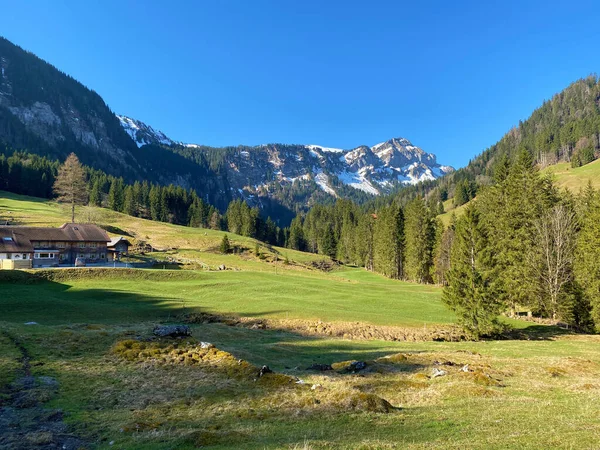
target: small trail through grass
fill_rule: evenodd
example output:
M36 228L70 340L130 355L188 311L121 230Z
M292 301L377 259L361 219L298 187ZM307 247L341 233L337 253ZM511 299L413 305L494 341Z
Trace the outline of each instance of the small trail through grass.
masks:
M0 334L18 351L18 365L12 374L13 380L10 384L0 387L0 392L4 395L0 399L0 448L8 450L52 449L75 450L81 448L85 445L83 440L67 432L67 427L63 421L63 412L58 409L47 408L43 405L58 394L58 383L53 377L32 375L32 357L23 342L13 334L5 330L0 330Z

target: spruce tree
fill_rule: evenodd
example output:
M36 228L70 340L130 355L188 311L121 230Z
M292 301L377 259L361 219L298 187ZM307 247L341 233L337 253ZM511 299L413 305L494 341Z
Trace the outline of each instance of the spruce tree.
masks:
M451 264L447 276L448 284L444 289L442 299L458 316L458 321L465 331L476 338L493 334L499 330L498 316L502 309L502 305L495 294L492 280L494 276L489 245L486 232L480 221L480 215L475 206L471 204L466 210L464 215L457 221L451 253Z
M417 197L407 205L405 212L405 271L406 277L410 280L422 283L426 283L431 281L431 269L433 265L433 249L435 241L435 229L434 222L429 211L426 207L425 201L421 197Z
M90 192L89 203L90 205L95 206L102 206L102 190L101 183L99 179L96 179L93 184Z
M577 240L577 245L574 268L576 278L583 288L591 305L592 311L592 317L595 323L596 330L600 332L600 259L599 255L600 243L600 193L588 191L586 200L587 204L583 210L580 220L580 231Z
M231 250L231 245L227 235L225 234L223 237L223 238L220 245L220 251L222 254L226 254L230 252Z

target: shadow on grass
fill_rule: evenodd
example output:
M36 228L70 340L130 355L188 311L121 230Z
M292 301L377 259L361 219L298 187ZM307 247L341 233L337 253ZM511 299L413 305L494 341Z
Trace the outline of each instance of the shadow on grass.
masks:
M521 329L512 329L503 334L503 338L511 340L552 340L559 336L583 334L575 330L562 328L554 325L533 324Z

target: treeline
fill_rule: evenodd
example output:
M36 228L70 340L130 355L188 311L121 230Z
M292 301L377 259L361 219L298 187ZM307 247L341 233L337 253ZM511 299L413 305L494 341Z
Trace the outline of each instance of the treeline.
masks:
M224 218L228 232L254 238L273 245L285 246L287 238L287 229L278 227L273 220L268 216L266 220L262 218L258 207L249 207L247 203L241 200L233 200L229 205Z
M553 184L550 178L540 176L533 156L524 148L511 165L507 156L500 161L495 174L495 184L482 190L474 201L470 203L464 215L443 232L442 242L450 242L449 267L444 276L446 286L442 298L457 314L462 325L476 337L493 334L501 329L498 316L503 313L530 311L536 316L552 319L586 331L600 330L600 194L590 186L577 197L567 191L561 192Z
M555 95L532 113L527 120L521 121L498 141L469 162L467 166L439 179L423 182L413 186L401 187L387 196L381 196L369 203L369 207L377 207L394 202L405 204L417 196L452 199L454 206L459 206L474 198L479 190L493 184L497 170L501 170L504 158L512 160L523 150L528 150L535 164L543 167L560 162L570 162L573 167L584 165L597 159L600 154L600 79L595 74L573 83L561 92Z
M343 263L367 268L392 278L409 280L424 283L443 282L441 265L445 264L442 257L442 240L443 224L436 218L439 208L439 202L433 201L428 202L418 196L403 207L395 203L372 210L366 210L348 200L339 200L332 206L315 205L304 217L298 216L291 222L287 244L291 248L325 254Z
M89 196L89 204L96 206L102 206L137 217L183 225L222 229L222 218L218 210L201 199L194 190L187 190L175 185L162 186L146 182L130 184L125 184L122 178L117 178L84 166ZM46 158L25 152L17 152L6 148L0 152L0 189L19 194L53 199L53 186L61 163Z
M232 232L264 241L273 245L286 245L287 229L278 227L270 217L263 219L257 207L251 208L243 201L237 200L230 202L226 214L222 215L218 209L200 198L194 190L172 185L163 186L145 181L126 184L122 178L117 178L84 166L85 178L90 205L104 207L136 217L182 225L215 229L227 229ZM54 197L53 188L61 163L37 155L24 152L12 152L6 147L0 154L0 189L19 194L51 199Z

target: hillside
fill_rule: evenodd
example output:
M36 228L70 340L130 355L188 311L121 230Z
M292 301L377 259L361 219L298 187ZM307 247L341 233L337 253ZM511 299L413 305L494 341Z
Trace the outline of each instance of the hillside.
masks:
M98 221L166 248L161 253L178 259L191 251L195 258L233 267L238 270L64 270L25 272L0 272L0 307L4 313L0 322L0 388L3 411L14 411L15 427L0 431L0 444L22 449L22 443L82 446L133 448L327 448L386 447L425 448L512 446L519 447L593 445L598 414L594 407L594 367L598 364L597 337L565 334L555 328L513 321L526 340L431 342L450 338L454 316L440 303L440 288L390 280L360 269L342 268L327 273L306 266L318 256L276 248L289 254L290 266L256 258L250 252L224 257L213 250L223 233L146 221L99 208L87 208L79 214L95 216ZM0 192L0 216L24 223L47 225L62 223L69 213L53 202ZM184 339L154 338L154 326L187 322L193 335ZM523 408L523 391L532 402L544 402L544 409ZM253 248L254 240L230 234L233 243ZM24 366L30 372L34 388L22 383ZM582 427L574 437L567 416ZM367 366L356 373L350 367L359 360ZM275 372L258 376L263 364ZM531 428L545 429L532 439ZM332 370L307 370L310 366Z
M223 211L232 199L242 198L283 224L289 224L295 214L317 203L331 203L337 198L349 198L359 202L364 202L377 195L391 192L404 186L438 178L454 169L437 163L436 157L402 138L391 139L371 147L364 145L345 150L312 145L292 145L276 144L216 148L178 142L138 120L114 114L101 96L51 65L0 37L0 153L11 154L3 145L61 161L73 151L84 164L117 177L123 177L126 182L143 181L195 189L200 197Z
M468 183L472 186L470 198L474 196L477 189L494 183L495 172L515 158L519 150L526 149L530 154L537 165L543 168L563 163L570 163L572 158L584 165L600 156L600 79L594 74L575 82L546 101L527 118L511 129L496 143L471 160L468 165L440 179L429 181L413 187L408 187L388 197L379 199L374 205L384 204L396 200L403 203L418 195L444 200L448 197L453 198L462 183ZM573 173L586 177L585 170Z

